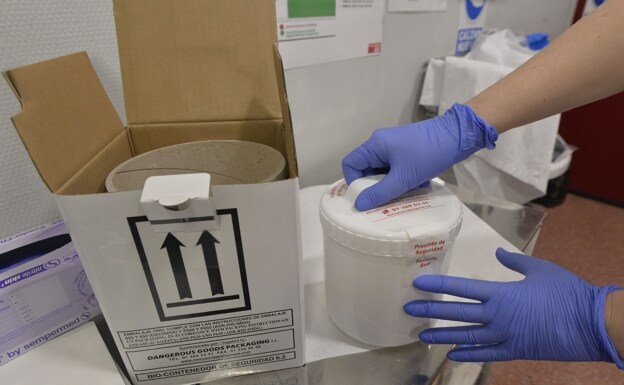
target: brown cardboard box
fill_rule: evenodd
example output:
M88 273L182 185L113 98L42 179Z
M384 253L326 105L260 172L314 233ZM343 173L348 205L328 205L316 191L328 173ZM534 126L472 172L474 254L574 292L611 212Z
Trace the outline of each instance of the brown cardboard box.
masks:
M275 44L276 26L273 1L267 0L248 2L241 0L225 1L115 0L115 13L128 127L124 128L89 62L86 53L75 54L4 72L5 77L22 103L23 109L13 120L39 171L51 191L61 194L74 194L103 192L105 173L132 156L169 145L193 141L217 139L246 140L268 145L282 152L287 161L290 177L297 177L296 156L281 64Z
M113 0L128 124L124 127L102 87L86 53L78 53L7 71L4 75L24 108L12 119L39 172L57 200L110 329L133 382L149 384L189 383L240 374L303 365L303 317L297 169L294 141L279 54L276 48L275 0ZM246 140L272 146L285 156L289 179L264 184L213 186L210 193L221 225L220 230L198 233L154 231L139 202L141 191L105 193L104 182L110 170L133 156L173 144L214 139ZM216 262L218 281L216 292L214 274Z

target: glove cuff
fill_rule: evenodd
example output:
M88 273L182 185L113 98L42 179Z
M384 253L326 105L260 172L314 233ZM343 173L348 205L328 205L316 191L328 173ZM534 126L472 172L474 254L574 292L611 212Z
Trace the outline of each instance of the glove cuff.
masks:
M467 158L475 152L483 148L491 149L495 149L495 143L498 138L498 133L494 127L489 124L475 113L470 106L462 104L456 103L444 114L456 119L460 130L460 144L457 155L455 159L455 163L459 162Z
M594 309L596 313L595 318L598 324L599 337L604 348L608 361L615 363L618 368L624 369L624 360L620 357L614 344L608 334L606 328L605 312L606 300L608 294L614 291L620 290L624 290L624 288L612 285L606 286L600 288L597 296Z

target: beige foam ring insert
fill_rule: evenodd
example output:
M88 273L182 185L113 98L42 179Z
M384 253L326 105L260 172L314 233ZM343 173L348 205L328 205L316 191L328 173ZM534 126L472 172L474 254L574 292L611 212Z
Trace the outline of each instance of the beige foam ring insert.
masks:
M139 155L123 163L110 172L105 182L108 192L141 190L146 179L151 176L167 175L206 172L211 174L211 185L262 183L284 179L286 175L285 159L281 153L271 147L253 142L224 140L214 140L179 144L162 148Z

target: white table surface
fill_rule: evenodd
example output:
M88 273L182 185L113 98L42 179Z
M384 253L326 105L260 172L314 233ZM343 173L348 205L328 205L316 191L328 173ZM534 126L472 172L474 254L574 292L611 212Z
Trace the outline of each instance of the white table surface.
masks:
M92 322L47 343L23 356L0 367L0 385L44 384L49 385L82 385L86 383L102 385L123 385L124 381L108 352L94 324ZM306 335L306 362L372 350L376 347L359 343L344 334L332 324L325 310L324 267L322 231L318 215L320 197L328 186L322 185L302 189L300 194L303 259ZM495 249L502 246L511 251L519 251L468 209L464 207L464 216L462 228L450 255L451 260L448 274L474 278L504 281L517 280L523 276L505 268L496 261L494 254ZM444 320L439 326L452 324Z
M75 384L114 385L124 385L124 381L108 351L100 335L94 322L89 322L77 328L40 346L24 355L0 367L0 385L71 385Z
M330 186L313 186L301 190L301 220L304 278L306 345L306 362L377 349L375 347L358 342L343 333L333 325L326 312L324 278L324 261L322 233L318 212L321 195ZM503 247L510 251L519 252L517 248L503 238L465 206L463 206L463 221L461 230L450 253L446 258L450 258L449 275L500 281L511 281L521 279L521 275L506 268L497 261L494 254L496 248ZM459 324L451 321L438 321L435 326L449 326Z

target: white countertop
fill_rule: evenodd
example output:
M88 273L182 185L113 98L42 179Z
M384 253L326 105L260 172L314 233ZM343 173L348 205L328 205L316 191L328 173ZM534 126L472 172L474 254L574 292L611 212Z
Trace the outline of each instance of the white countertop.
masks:
M47 343L23 356L0 367L0 385L44 384L49 385L80 385L87 383L102 385L123 385L124 381L108 352L94 324L92 322ZM310 362L322 359L367 351L376 348L358 342L345 335L332 324L325 310L324 267L322 231L318 215L320 197L328 186L316 186L302 189L300 194L304 281L306 336L306 361ZM462 228L450 255L451 260L449 274L482 279L507 281L520 279L521 275L507 269L496 261L494 252L497 247L504 247L512 251L519 251L468 209L464 207L464 216Z
M125 383L110 355L99 333L95 324L91 321L65 334L42 345L22 356L0 367L0 385L71 385L75 384L124 385Z
M325 309L324 263L322 232L318 214L321 195L330 186L315 186L301 189L301 211L305 306L306 312L306 361L310 362L322 359L366 351L377 348L359 342L349 337L336 328L330 320ZM496 259L494 253L499 246L518 253L519 250L503 238L465 206L463 206L463 222L461 230L450 253L449 275L500 281L509 281L521 279L521 275L502 266ZM450 321L438 321L437 326L446 326L457 324Z

